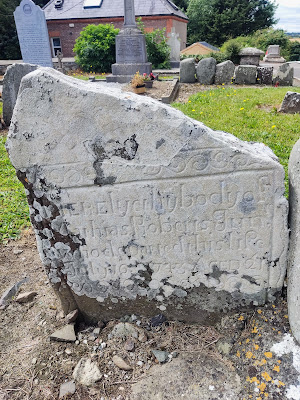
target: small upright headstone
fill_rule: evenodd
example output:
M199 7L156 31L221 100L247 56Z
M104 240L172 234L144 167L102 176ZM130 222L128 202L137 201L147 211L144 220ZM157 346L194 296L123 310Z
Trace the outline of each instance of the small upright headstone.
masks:
M281 65L280 65L278 69L274 72L273 77L273 84L277 86L293 86L294 70L295 69L289 65L291 64L285 63Z
M273 73L273 67L272 67L261 66L257 67L257 83L260 84L268 85L272 85Z
M195 62L194 58L189 58L182 60L180 63L180 82L183 83L194 83L196 80L195 76L196 72Z
M14 64L10 66L9 65L4 76L3 83L2 99L3 101L3 120L8 127L10 124L13 112L17 98L20 84L23 77L29 73L37 69L38 67L37 65L25 64Z
M31 0L22 0L20 4L15 10L14 15L23 62L34 64L46 67L53 67L50 45L46 21L44 11Z
M124 0L124 24L118 35L116 37L116 63L112 65L112 75L107 76L106 80L109 82L117 82L122 83L129 82L137 71L141 74L150 74L152 69L152 64L147 61L147 57L145 37L137 26L135 20L134 0Z
M264 62L278 63L282 63L286 61L285 60L284 58L280 56L280 46L278 45L270 45L267 50L266 53L265 57L263 59Z
M172 28L169 36L167 40L167 42L170 47L170 64L172 68L178 68L180 65L180 41L179 36L180 35L175 32L175 28Z
M224 83L226 84L231 83L234 76L235 67L233 62L229 60L228 60L221 63L217 64L216 69L215 80L215 84L219 85Z
M243 84L247 85L256 84L257 68L255 65L240 65L236 67L235 72L235 83L238 84Z
M197 64L196 71L197 79L200 84L206 85L210 85L214 83L214 80L216 68L216 60L212 57L208 57L210 58L205 58L199 61L198 66Z
M35 228L39 251L51 282L62 300L65 314L76 308L88 321L106 320L130 313L151 316L163 313L168 318L211 323L221 318L224 312L253 304L263 304L282 288L286 270L286 254L288 242L287 213L287 202L284 196L284 170L271 150L262 144L242 142L228 133L214 131L179 111L148 97L141 98L137 95L72 79L52 69L39 69L23 78L14 112L9 135L6 144L11 161L26 189L32 223Z

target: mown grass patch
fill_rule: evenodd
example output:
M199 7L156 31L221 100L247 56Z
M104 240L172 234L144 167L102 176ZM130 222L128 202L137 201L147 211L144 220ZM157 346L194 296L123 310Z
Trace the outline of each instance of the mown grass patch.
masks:
M19 181L16 176L15 171L8 158L5 146L6 137L2 135L0 138L0 243L9 238L17 238L20 234L22 228L30 226L29 217L29 212L24 189L23 185Z
M288 184L287 176L289 156L293 146L300 136L300 114L282 114L277 111L285 95L288 90L300 92L300 88L292 87L264 88L248 88L226 87L222 86L218 88L200 92L190 97L188 102L184 104L178 103L173 103L174 107L181 110L187 115L202 122L209 127L215 130L221 130L231 133L242 140L249 141L262 142L271 148L278 158L285 170L286 176L286 193Z

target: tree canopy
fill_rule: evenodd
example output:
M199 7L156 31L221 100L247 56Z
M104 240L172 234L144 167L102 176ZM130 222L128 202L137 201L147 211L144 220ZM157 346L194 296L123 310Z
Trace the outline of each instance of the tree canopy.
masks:
M214 45L219 46L227 40L242 35L247 35L251 34L257 30L267 28L276 23L275 14L277 5L271 1L267 0L189 0L187 14L189 18L188 29L188 40L190 44L197 41L206 41Z
M17 59L21 58L21 54L19 45L13 13L18 5L19 5L21 0L0 0L0 59ZM49 0L36 0L35 3L41 7L45 5Z

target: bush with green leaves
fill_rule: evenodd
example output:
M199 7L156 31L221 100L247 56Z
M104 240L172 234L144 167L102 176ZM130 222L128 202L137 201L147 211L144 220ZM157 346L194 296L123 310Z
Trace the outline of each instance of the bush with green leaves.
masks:
M280 45L280 55L288 61L290 57L290 50L291 44L290 37L286 34L284 30L280 29L274 29L270 28L268 29L258 30L252 35L251 40L253 44L253 47L256 47L264 51L266 51L269 45Z
M158 69L170 68L170 48L166 41L165 29L157 29L151 32L146 32L144 25L141 18L137 18L137 24L139 28L145 36L147 53L148 61L152 63L152 68Z
M203 59L206 58L212 57L213 59L214 57L218 64L227 60L228 60L227 55L224 53L220 51L221 52L211 52L207 54L203 55L188 55L182 54L180 57L181 60L188 58L194 58L196 62L198 62Z
M113 25L109 24L101 25L103 24L95 25L92 24L87 26L81 31L80 36L76 39L74 48L73 50L76 54L75 60L84 72L107 72L111 70L111 66L115 61L115 38L119 31L119 29L115 29Z
M300 42L295 41L297 42L292 42L290 48L290 61L300 61Z

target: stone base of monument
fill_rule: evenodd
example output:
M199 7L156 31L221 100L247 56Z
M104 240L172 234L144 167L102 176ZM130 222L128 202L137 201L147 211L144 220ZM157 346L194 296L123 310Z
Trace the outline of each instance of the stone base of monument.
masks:
M134 63L120 64L116 63L112 65L112 74L107 76L106 79L107 82L111 82L126 83L130 82L133 76L137 71L141 74L147 73L145 74L149 75L151 73L152 69L152 64L148 62L144 63Z
M263 59L264 62L277 63L284 63L287 61L282 57L271 57L267 55Z

